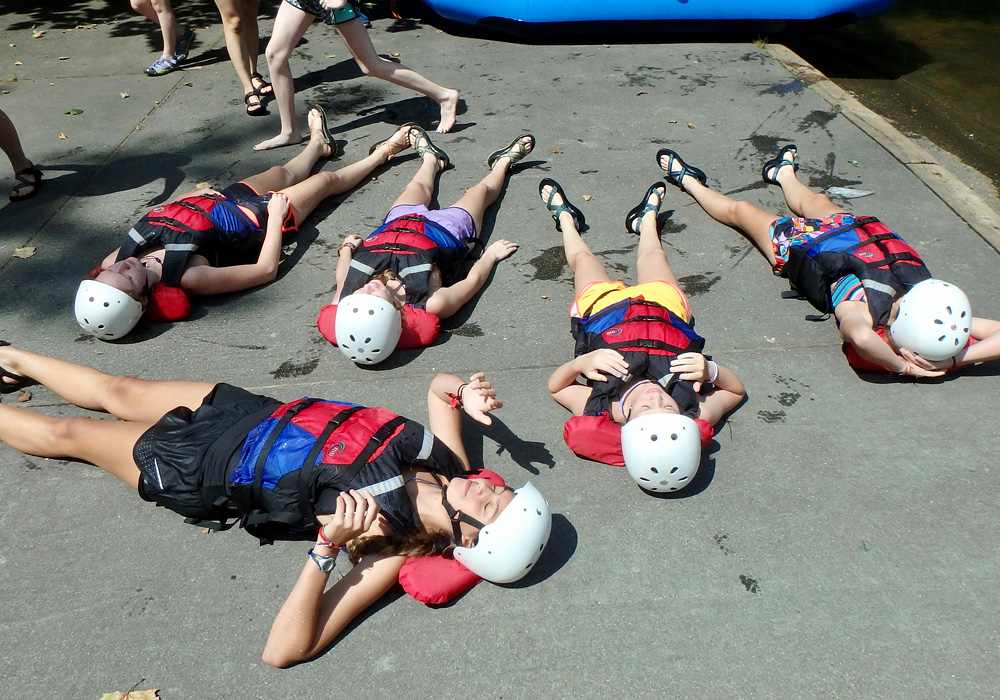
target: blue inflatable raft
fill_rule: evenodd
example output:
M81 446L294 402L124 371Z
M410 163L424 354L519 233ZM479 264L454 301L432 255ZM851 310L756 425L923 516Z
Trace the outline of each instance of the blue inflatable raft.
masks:
M608 22L623 23L676 22L681 30L700 23L724 23L729 27L770 25L779 27L788 24L803 24L829 20L847 22L875 15L889 8L895 0L631 0L625 3L606 0L422 0L435 12L445 18L462 24L491 26L515 33L531 32L534 25L554 23Z

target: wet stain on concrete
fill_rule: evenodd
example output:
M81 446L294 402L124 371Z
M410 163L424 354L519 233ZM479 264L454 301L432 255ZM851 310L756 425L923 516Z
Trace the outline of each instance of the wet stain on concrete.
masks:
M739 578L740 582L745 588L747 592L750 592L755 594L760 592L761 590L759 583L756 579L750 576L740 574Z
M595 174L599 172L599 171L595 169L596 170L583 170L579 171L581 175L594 174Z
M780 405L787 407L794 405L801 396L801 394L794 392L783 392L775 396L773 395L769 397L776 400Z
M758 95L766 95L771 94L780 96L784 96L792 94L796 94L804 90L805 86L800 80L794 80L793 81L784 83L778 83L762 90L758 91Z
M535 268L534 280L542 280L551 281L560 279L564 275L567 265L562 246L554 246L543 251L539 255L527 262Z
M689 297L694 297L707 293L722 277L718 275L711 276L707 274L697 274L695 275L687 276L679 279L680 284L685 293Z
M449 329L450 334L465 337L481 337L485 334L477 323L467 323L455 329Z
M839 112L829 112L818 110L814 110L800 120L797 132L803 132L814 127L825 130L828 123L838 116Z
M73 342L77 343L84 342L91 343L96 341L96 337L88 333L83 333L76 337Z
M661 236L665 234L675 234L683 232L687 228L686 224L674 221L670 218L673 213L673 209L665 213L662 213L657 217L660 224L660 230Z
M727 533L720 533L713 536L713 541L722 553L727 556L730 554L728 539L729 537Z
M289 360L283 363L275 370L269 373L275 378L279 379L304 376L313 372L317 367L319 363L319 353L314 356L303 360Z
M756 134L752 134L747 140L761 159L769 159L777 155L782 147L788 143L787 138Z
M760 410L758 412L758 416L763 422L768 423L783 422L786 416L785 412L780 410L776 411L770 411Z

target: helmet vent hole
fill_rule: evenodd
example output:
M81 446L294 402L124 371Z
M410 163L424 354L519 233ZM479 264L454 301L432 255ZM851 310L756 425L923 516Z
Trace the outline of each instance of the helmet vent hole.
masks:
M659 473L657 468L655 467L650 467L650 471L651 469L652 473L657 474Z
M370 316L374 316L375 312L374 313L374 309L369 309L368 313L369 313Z
M687 480L688 478L688 476L683 476L678 479L678 482L682 482Z
M542 515L541 511L536 509L536 514L540 516Z
M937 338L938 342L941 342L945 337L946 336L942 335Z
M89 300L90 302L94 302L95 301L94 297L90 297Z
M640 480L645 482L649 482L651 480L645 477L640 477Z
M667 480L661 480L660 485L666 486L668 484Z
M966 314L966 311L963 310L960 315L960 318L965 318Z
M943 325L944 322L943 321L939 319L935 319L934 322L935 324L939 325Z
M106 308L110 307L110 304L108 302L104 302L103 305Z
M369 344L371 341L371 337L366 337L364 342L365 344Z
M948 313L951 314L953 313L952 308L950 305L946 307Z
M654 434L650 435L650 441L653 442L657 441L658 439L658 435Z
M678 439L678 435L676 433L672 433L674 434L671 434L671 440L677 441L676 440Z
M674 466L676 467L671 468L669 472L671 474L675 473L678 471L678 467Z
M352 309L352 313L356 313L355 314L360 312L360 309L355 307L355 308Z
M959 344L959 339L955 337L953 345L958 346Z

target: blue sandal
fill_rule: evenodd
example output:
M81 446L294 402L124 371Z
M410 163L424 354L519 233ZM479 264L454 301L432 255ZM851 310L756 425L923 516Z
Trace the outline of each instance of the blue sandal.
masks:
M548 211L552 213L552 217L555 222L556 231L562 232L559 216L562 212L569 212L573 218L577 231L582 233L586 228L586 224L583 212L569 201L562 188L554 179L548 178L543 178L539 184L539 194L542 198ZM542 195L542 191L545 186L549 186L552 188L547 199ZM554 204L552 201L557 193L563 200L563 204Z
M625 227L628 232L636 234L640 233L641 221L648 212L658 213L666 193L666 185L661 181L657 181L648 188L642 201L635 207L629 211L625 219ZM649 200L656 194L656 203L652 204Z
M700 169L689 165L674 151L670 149L662 149L656 153L656 161L659 167L666 172L666 181L682 190L686 192L682 184L683 179L686 175L693 177L704 186L707 186L707 175ZM662 159L665 155L668 159L666 168L662 165ZM681 168L679 172L675 171L674 166L675 162L680 164Z
M764 181L770 184L780 184L777 179L779 169L790 164L793 168L794 172L798 172L799 166L794 160L797 154L797 146L794 144L790 144L783 147L781 151L777 157L767 161L762 168L761 174ZM767 172L771 170L770 176ZM791 159L788 158L790 153Z

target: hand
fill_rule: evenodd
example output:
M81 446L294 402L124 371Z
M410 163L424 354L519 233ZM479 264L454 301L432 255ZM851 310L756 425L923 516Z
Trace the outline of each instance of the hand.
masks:
M323 535L327 540L336 544L342 545L366 532L371 528L379 514L380 510L373 496L366 492L362 493L354 490L339 494L335 512L323 527Z
M607 382L607 374L621 379L629 373L629 367L623 355L612 349L602 348L581 356L577 359L580 369L580 373L592 381Z
M921 357L907 348L899 348L900 355L906 364L906 370L903 374L907 376L922 377L937 377L945 375L945 370L933 362ZM942 361L945 367L950 367L951 359Z
M696 392L700 391L702 383L708 381L711 377L711 370L708 359L700 353L688 352L678 356L671 362L670 369L680 379L694 382L694 388Z
M486 415L491 411L502 407L502 402L496 399L496 391L485 378L485 373L480 372L471 376L467 385L462 392L463 409L468 415L478 422L488 425L492 425L492 418Z
M319 0L323 8L327 10L335 10L343 8L347 4L347 0Z
M512 242L505 239L501 239L489 245L486 249L485 253L492 256L494 261L498 262L510 256L519 248L518 244Z
M267 209L269 218L273 218L282 222L287 215L291 205L286 195L281 192L274 192L271 196Z

